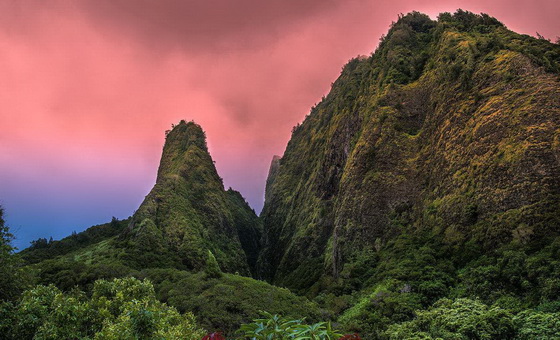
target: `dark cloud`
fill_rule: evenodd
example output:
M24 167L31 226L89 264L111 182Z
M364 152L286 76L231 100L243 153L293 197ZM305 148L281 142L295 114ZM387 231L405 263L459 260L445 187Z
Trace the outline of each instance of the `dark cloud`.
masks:
M94 0L77 2L79 8L97 29L103 30L107 29L123 33L153 48L175 48L195 52L202 50L227 51L248 48L276 39L281 32L292 29L299 24L309 21L323 12L334 9L343 2L331 0L191 0L184 1L176 0L157 1L148 0Z

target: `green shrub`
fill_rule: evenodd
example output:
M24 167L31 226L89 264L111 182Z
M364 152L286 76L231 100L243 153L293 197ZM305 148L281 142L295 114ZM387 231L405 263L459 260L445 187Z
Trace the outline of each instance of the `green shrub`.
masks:
M517 339L529 340L530 339L557 339L560 334L560 312L552 313L539 312L531 310L527 310L520 313L512 319L518 328L518 334Z
M390 339L431 338L456 339L512 339L514 335L514 326L511 314L506 310L496 307L490 307L478 301L467 299L458 299L454 301L447 299L441 299L432 308L422 311L417 311L416 316L412 321L391 325L385 333L386 337Z
M108 281L102 280L96 281L91 299L82 292L75 289L69 293L64 293L54 286L38 286L25 292L17 304L3 304L0 308L0 327L6 339L76 339L81 338L102 339L200 339L204 333L195 323L194 317L191 313L179 314L176 309L156 300L153 285L148 281L141 281L134 278L127 278Z
M270 340L299 339L326 340L337 339L342 336L338 331L334 330L329 322L321 322L310 325L303 323L303 320L295 320L264 312L262 312L264 318L256 319L251 323L242 325L238 332L243 338L257 340Z

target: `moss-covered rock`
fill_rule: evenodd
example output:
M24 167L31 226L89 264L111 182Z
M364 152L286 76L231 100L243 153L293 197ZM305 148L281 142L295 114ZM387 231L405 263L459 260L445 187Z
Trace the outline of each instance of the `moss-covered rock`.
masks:
M162 257L164 262L172 261L174 267L198 271L205 267L208 252L212 253L220 268L226 272L237 272L250 275L250 266L254 266L259 248L261 228L258 218L239 193L232 190L226 191L207 150L205 134L201 127L192 122L181 121L167 135L155 185L134 215L128 231L124 238L128 248L132 248L135 255L129 257L129 263L137 269L149 267L162 267Z
M420 247L427 242L443 249L441 255L460 267L482 254L492 255L496 249L514 243L532 251L550 243L560 232L560 163L559 152L560 114L560 46L509 31L494 18L458 10L455 14L443 13L436 22L422 14L414 12L398 18L371 57L352 59L345 67L329 93L295 130L269 184L263 214L265 241L259 264L259 273L271 282L311 295L333 288L332 282L352 280L346 275L364 250L407 252L411 249L392 250L391 242L401 235L424 235L415 247Z

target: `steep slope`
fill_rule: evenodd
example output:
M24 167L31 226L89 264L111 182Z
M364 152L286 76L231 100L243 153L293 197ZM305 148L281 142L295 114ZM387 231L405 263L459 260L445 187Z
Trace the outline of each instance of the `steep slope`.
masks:
M139 267L158 267L172 265L191 270L199 270L204 267L208 256L208 250L212 252L222 270L229 272L250 273L248 258L254 263L258 251L261 228L256 215L240 195L232 190L226 192L207 149L205 133L196 123L182 121L167 134L155 186L135 213L125 238L130 243L126 246L134 251L128 252L131 261L135 261Z
M560 46L509 31L494 18L459 11L453 15L444 12L436 22L417 12L398 18L372 57L352 59L345 67L329 93L295 130L267 188L265 207L261 215L264 225L264 248L259 261L259 274L274 283L313 295L325 290L345 292L392 277L402 279L402 285L413 280L390 265L392 260L418 261L410 270L443 264L448 269L442 287L457 281L456 270L485 255L494 256L505 247L532 254L553 242L560 230L560 88L559 84ZM430 246L432 260L425 264L415 252L424 246Z
M33 264L60 256L66 255L75 251L83 249L115 237L121 234L130 223L130 219L120 221L114 217L110 223L93 226L79 233L75 233L60 240L52 240L47 241L44 237L31 242L31 246L21 251L20 254L27 264Z
M226 191L207 150L205 134L199 126L192 122L182 121L167 134L155 185L142 204L130 219L119 221L115 219L109 224L97 226L59 241L48 242L44 239L38 240L32 246L21 253L29 264L89 249L85 257L98 263L115 264L134 269L173 267L178 269L197 271L203 270L209 257L214 257L222 271L250 275L256 263L260 246L262 227L258 217L239 193L231 189Z

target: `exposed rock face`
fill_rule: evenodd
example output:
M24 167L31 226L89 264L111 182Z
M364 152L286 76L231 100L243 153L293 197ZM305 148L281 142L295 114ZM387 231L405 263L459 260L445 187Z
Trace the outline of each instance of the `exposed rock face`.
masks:
M202 129L194 123L182 121L167 134L166 140L158 172L156 184L134 215L132 222L132 240L152 254L154 260L146 259L146 265L162 265L158 260L159 256L168 264L170 257L187 269L199 269L204 266L209 250L214 254L222 270L248 274L251 266L255 264L259 247L261 228L258 218L239 193L232 190L226 192L206 146L206 138Z
M365 250L381 250L387 241L398 235L428 231L459 251L468 244L478 247L484 252L509 243L522 243L528 246L542 244L559 233L560 161L560 88L559 84L560 46L509 31L495 19L485 16L444 15L436 22L417 12L399 18L371 57L351 60L344 68L328 96L312 110L301 126L296 128L278 167L273 163L267 183L266 200L262 215L264 226L264 247L258 266L260 275L275 283L306 293L324 277L337 278L356 255Z
M281 157L277 155L275 155L272 160L267 178L265 190L265 200L270 200L271 198L269 194L270 191L278 173L279 165L280 167L280 161Z

